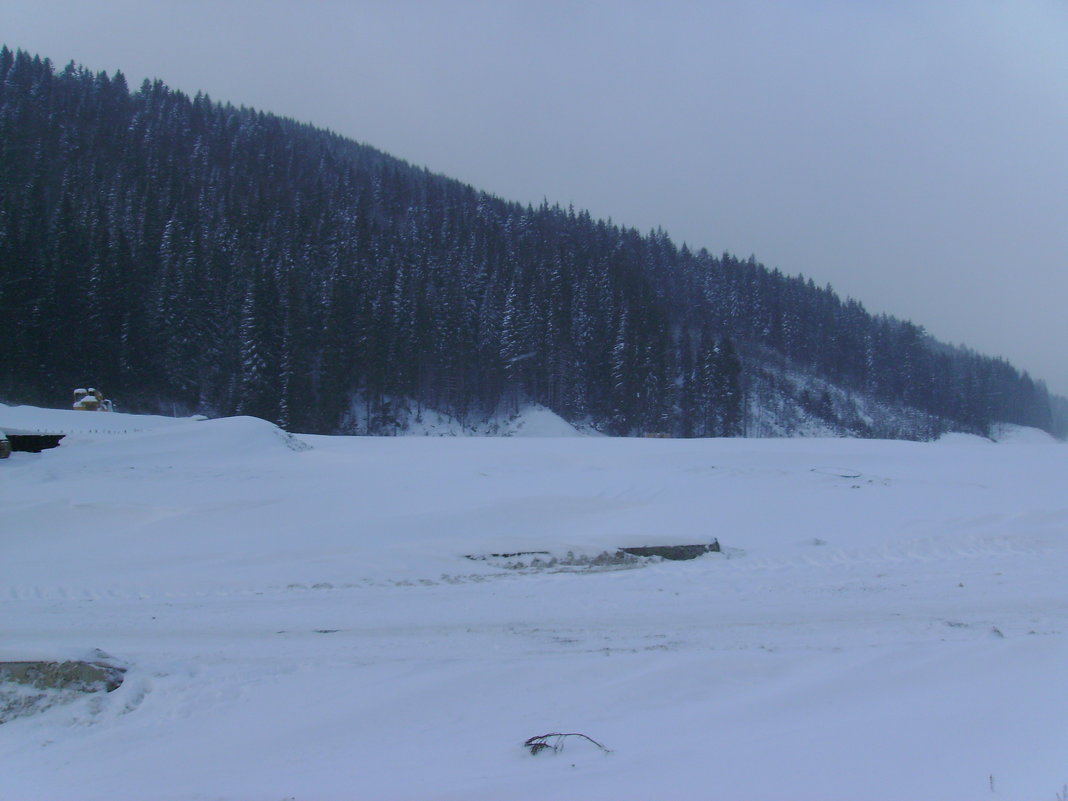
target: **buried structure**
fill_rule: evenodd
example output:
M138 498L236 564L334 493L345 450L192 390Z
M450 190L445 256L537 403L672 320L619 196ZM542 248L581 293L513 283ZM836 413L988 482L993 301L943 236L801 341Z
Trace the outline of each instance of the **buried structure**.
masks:
M563 557L553 556L550 551L529 551L499 552L484 554L465 554L466 558L476 561L489 561L510 569L523 569L529 567L550 567L608 568L640 565L642 560L657 559L672 561L691 560L708 553L721 553L721 548L717 538L710 543L683 545L635 546L616 548L614 552L606 551L594 556L577 555L570 551ZM528 561L516 561L529 557Z
M44 711L50 707L74 701L88 694L112 692L123 683L125 668L104 661L107 657L102 654L96 661L0 661L0 725L16 718Z
M691 560L707 553L719 553L721 550L718 539L714 539L710 544L659 546L624 547L618 550L631 555L642 557L659 557L666 560L675 561Z

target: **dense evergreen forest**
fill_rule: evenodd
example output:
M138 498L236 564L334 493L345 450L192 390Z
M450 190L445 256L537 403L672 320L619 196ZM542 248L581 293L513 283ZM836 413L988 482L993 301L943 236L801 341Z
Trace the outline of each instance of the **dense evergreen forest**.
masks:
M1021 423L1064 434L1064 403L1006 362L935 342L913 323L867 313L860 303L748 260L678 247L660 230L643 235L569 208L512 204L315 127L146 82L131 93L122 74L94 73L72 64L57 71L48 60L4 48L0 53L0 398L61 407L75 385L100 385L126 409L257 415L302 432L393 432L400 410L434 409L464 421L538 402L565 417L617 435L720 436L822 430L865 436L928 437L952 429L983 433L995 422Z

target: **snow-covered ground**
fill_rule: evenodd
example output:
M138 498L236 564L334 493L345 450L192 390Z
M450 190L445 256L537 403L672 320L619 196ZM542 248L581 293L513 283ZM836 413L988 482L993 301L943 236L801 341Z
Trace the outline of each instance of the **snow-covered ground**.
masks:
M52 411L81 426L55 450L0 460L0 660L64 659L102 650L128 669L120 689L84 697L0 724L0 800L425 799L893 799L1057 799L1068 776L1068 448L1034 432L1006 431L1000 443L956 435L931 444L852 440L649 440L570 436L506 438L295 438L256 418L188 421ZM585 567L585 559L621 546L702 543L717 537L725 551L693 560ZM567 738L562 751L531 756L522 741L548 732L582 732L612 750L606 754L582 738ZM26 428L40 411L0 406L0 427ZM566 427L538 412L525 432L567 433ZM532 568L529 557L469 558L465 556L548 550Z

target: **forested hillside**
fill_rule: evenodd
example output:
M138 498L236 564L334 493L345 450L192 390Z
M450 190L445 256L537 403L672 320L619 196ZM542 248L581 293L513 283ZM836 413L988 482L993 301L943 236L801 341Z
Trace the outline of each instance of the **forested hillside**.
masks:
M62 406L74 386L102 386L127 409L254 414L298 431L343 431L392 432L401 407L434 409L464 420L538 401L563 416L614 434L735 435L823 430L867 436L928 437L949 429L984 432L995 422L1014 422L1064 433L1064 404L1006 362L937 343L913 323L868 314L859 303L747 260L678 247L661 231L644 234L553 205L524 208L314 127L145 82L132 94L120 72L110 76L71 65L57 71L48 60L3 48L0 65L0 397L12 401Z

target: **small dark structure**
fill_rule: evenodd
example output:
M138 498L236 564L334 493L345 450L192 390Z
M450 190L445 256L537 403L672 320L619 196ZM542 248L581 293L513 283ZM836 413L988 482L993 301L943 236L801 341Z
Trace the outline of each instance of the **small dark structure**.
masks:
M465 555L466 558L475 561L484 561L490 558L494 558L498 559L505 558L515 558L523 556L546 556L550 555L550 551L519 551L508 553L470 554Z
M618 549L625 553L641 557L658 557L672 561L690 560L707 553L714 552L720 552L720 546L716 538L710 544L659 546L627 547Z
M8 433L7 437L12 452L20 452L39 453L44 450L57 447L64 436L63 434L14 434Z
M0 662L0 725L17 718L37 714L57 705L69 703L83 696L115 691L123 682L125 668L105 661L108 655L98 651L99 658L88 661L75 660L59 661L12 661Z
M547 567L551 568L568 567L611 567L640 564L640 558L657 558L674 561L692 560L707 553L717 553L721 551L719 541L715 538L711 543L687 545L643 546L617 548L613 551L605 551L593 557L582 554L576 555L569 551L566 556L558 557L554 556L548 551L523 551L480 554L465 554L466 558L476 561L505 560L527 557L532 557L529 563L522 561L500 565L512 569L522 569L528 567Z
M111 693L122 684L125 668L102 663L78 661L50 662L46 661L16 661L14 662L0 662L0 681L10 681L43 689L76 689L90 692L102 688Z

